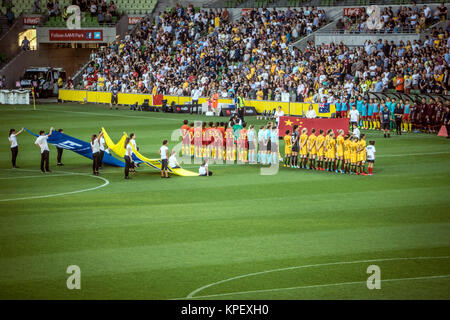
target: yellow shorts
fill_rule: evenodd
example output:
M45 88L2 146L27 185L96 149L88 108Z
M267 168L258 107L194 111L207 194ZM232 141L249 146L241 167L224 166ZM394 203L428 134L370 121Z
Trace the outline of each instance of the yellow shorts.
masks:
M308 148L304 147L300 150L300 155L307 155L307 149Z
M364 154L359 154L358 157L358 162L366 161L366 155Z
M348 152L344 152L344 159L346 160L350 160L350 153Z
M351 154L351 155L350 159L351 163L356 163L357 162L357 158L356 154Z
M343 157L344 153L344 150L342 148L338 148L337 151L337 156L339 157Z
M290 148L285 148L285 155L287 156L292 154L292 149Z
M312 148L310 152L308 153L311 155L316 155L317 153L316 148Z
M319 149L317 152L317 157L323 157L324 155L324 151Z
M330 159L334 159L336 158L336 154L335 150L331 150L328 155L329 160Z

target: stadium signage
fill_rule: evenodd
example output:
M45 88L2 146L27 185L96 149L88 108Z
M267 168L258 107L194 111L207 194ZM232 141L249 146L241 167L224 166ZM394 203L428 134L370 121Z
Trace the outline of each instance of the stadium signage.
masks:
M243 8L241 13L243 17L244 16L250 15L250 12L254 9L250 8Z
M365 8L363 7L358 7L356 8L344 8L343 11L343 15L346 16L359 16L365 13Z
M26 25L36 25L40 24L41 20L41 17L39 16L24 16L23 19L23 24Z
M128 17L128 24L133 25L137 24L145 17L139 16L131 16L133 17Z
M58 30L49 30L49 41L82 41L91 42L103 41L103 34L102 30L75 30L62 29Z

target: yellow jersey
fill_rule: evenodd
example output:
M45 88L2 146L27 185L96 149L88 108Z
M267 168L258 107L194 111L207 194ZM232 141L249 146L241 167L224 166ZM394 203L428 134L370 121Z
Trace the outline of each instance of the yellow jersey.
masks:
M291 135L285 135L283 139L284 139L285 145L285 155L290 155L292 151Z
M328 150L328 157L332 159L334 159L336 156L336 140L334 138L330 137L329 139Z
M358 143L353 141L350 144L350 155L351 163L356 163L357 161L357 153Z
M300 154L302 155L306 155L307 153L307 148L306 143L308 138L307 134L301 134L300 137Z
M336 146L337 156L339 157L343 157L344 153L344 137L339 135L336 139L336 143L337 147Z
M323 135L319 135L316 140L316 142L317 156L320 157L324 155L324 143L325 137Z
M316 144L317 136L316 138L315 134L311 134L308 138L307 144L309 153L312 155L315 155L316 153Z
M350 150L351 142L348 138L346 141L345 139L343 143L344 147L344 158L345 160L349 160L350 159L350 155L351 151Z
M366 159L366 141L363 139L358 142L358 148L359 152L358 153L358 161L365 161Z

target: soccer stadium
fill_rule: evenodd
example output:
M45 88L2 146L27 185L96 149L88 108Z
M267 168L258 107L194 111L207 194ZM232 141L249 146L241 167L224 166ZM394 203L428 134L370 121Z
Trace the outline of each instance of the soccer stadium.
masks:
M439 1L369 0L185 0L1 0L0 19L0 131L5 135L0 144L0 299L4 300L179 300L191 302L203 300L450 300L450 19L448 3Z

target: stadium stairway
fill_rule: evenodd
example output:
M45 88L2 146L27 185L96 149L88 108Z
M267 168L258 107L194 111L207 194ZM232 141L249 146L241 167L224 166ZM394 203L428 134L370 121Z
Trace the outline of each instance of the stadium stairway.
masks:
M7 62L12 60L15 56L21 52L21 49L17 42L18 37L21 32L26 31L23 25L22 16L19 16L15 21L12 26L7 29L0 37L0 69Z

